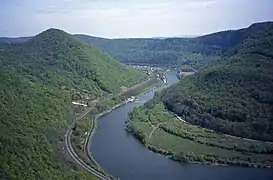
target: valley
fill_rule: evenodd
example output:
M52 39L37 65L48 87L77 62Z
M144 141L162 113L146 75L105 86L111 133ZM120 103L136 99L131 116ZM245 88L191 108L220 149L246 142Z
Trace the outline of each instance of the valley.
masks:
M273 164L273 53L273 22L255 23L244 29L219 32L195 38L178 38L108 39L79 34L69 34L61 30L52 28L44 31L35 36L22 38L0 38L0 80L1 84L0 95L0 107L1 179L113 179L117 178L128 179L166 179L173 172L173 179L181 179L187 165L192 170L198 169L205 172L205 178L210 179L219 172L224 171L225 176L231 178L230 174L239 171L249 177L267 179L273 176L271 171L263 168L272 168ZM187 176L199 179L196 174ZM248 167L252 169L242 169L238 166Z

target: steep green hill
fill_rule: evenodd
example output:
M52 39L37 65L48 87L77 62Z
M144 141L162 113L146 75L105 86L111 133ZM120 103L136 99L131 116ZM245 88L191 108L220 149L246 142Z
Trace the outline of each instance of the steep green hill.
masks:
M192 76L185 79L178 84L166 90L162 94L162 100L168 109L183 117L188 122L195 124L221 132L237 136L263 140L269 141L273 141L273 52L273 23L268 23L264 30L260 31L246 39L243 43L235 47L228 56L217 65L211 68L205 69Z
M145 77L140 72L130 69L108 56L102 53L98 50L86 44L74 39L72 36L60 30L54 29L50 29L36 36L22 45L3 45L0 48L0 57L2 66L15 68L20 74L24 74L37 81L54 86L61 87L68 89L75 89L78 91L87 92L91 91L95 95L101 94L102 91L109 92L117 92L121 86L131 86L131 85L141 81Z
M99 97L104 93L115 93L119 91L121 86L130 86L139 82L145 77L142 73L124 66L117 61L84 43L74 39L72 36L62 31L54 29L50 29L34 37L25 43L19 44L5 44L0 46L0 131L0 151L1 155L0 160L0 175L1 179L95 179L84 171L77 171L68 160L69 156L64 147L64 133L71 122L70 112L72 99L78 99L82 97L74 95L76 94L83 93L87 96L94 99Z

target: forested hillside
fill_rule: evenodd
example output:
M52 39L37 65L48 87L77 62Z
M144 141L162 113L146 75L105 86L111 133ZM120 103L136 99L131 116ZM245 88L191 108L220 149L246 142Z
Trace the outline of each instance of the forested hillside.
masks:
M208 46L191 38L179 38L157 39L106 39L93 37L85 35L74 35L79 39L99 48L103 51L127 64L141 64L145 65L168 66L174 66L189 65L197 68L205 65L208 61L208 57L214 61L218 56L222 54L221 48L212 46ZM205 61L201 62L201 59Z
M208 35L195 38L178 38L156 39L110 39L98 38L85 35L74 35L79 39L99 48L124 63L133 63L150 64L164 66L181 66L185 65L197 68L213 65L225 54L248 38L265 30L270 22L263 23L256 23L247 28L238 30L226 31L215 33Z
M265 31L269 28L269 30L272 23L273 22L264 22L260 23L257 23L253 24L247 28L240 29L238 30L232 30L220 32L218 32L203 36L195 38L197 40L205 44L209 45L218 46L222 48L224 52L238 45L243 42L250 37L257 36Z
M63 134L68 125L70 120L68 114L69 105L71 100L69 94L55 89L51 89L38 83L34 83L18 74L14 71L0 68L0 84L1 82L0 98L1 102L0 107L0 154L1 152L0 160L0 173L1 179L79 179L95 179L87 173L74 170L69 165L64 162L63 156L66 152L62 149L63 139Z
M86 35L80 34L76 34L75 37L95 47L96 47L112 56L124 63L134 63L153 64L158 64L157 60L154 61L156 62L152 62L153 59L156 54L151 52L146 48L156 41L156 39L149 38L147 39L129 39L131 38L125 39L109 39L94 37Z
M194 124L220 132L242 137L250 138L268 141L273 141L273 49L273 23L268 23L262 31L258 31L247 39L241 44L237 46L217 65L211 68L205 69L197 73L193 76L186 78L176 85L162 92L161 99L169 110L177 114L190 123Z
M95 95L101 94L103 92L117 92L121 86L129 86L143 80L144 76L139 72L120 64L119 62L104 54L95 48L91 47L86 44L74 39L72 36L60 30L54 29L49 29L23 44L3 44L0 48L1 67L2 66L16 69L18 73L28 76L35 81L42 82L49 85L60 87L67 89L74 89L81 92L90 91Z
M84 43L74 39L72 36L60 30L54 29L50 29L21 44L2 44L0 47L0 107L0 151L1 155L0 160L0 175L1 179L94 179L94 177L84 171L79 171L72 167L72 163L66 160L70 157L64 147L64 132L71 122L70 111L72 99L76 99L83 98L78 95L83 93L90 98L98 98L105 93L115 93L119 91L121 86L130 86L143 80L145 77L142 73L124 66L117 61Z

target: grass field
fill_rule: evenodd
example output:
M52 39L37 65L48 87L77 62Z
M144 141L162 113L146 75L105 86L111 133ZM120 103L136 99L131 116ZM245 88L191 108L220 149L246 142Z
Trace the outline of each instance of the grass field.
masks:
M147 146L154 151L171 156L175 160L190 162L217 163L250 166L268 167L273 165L273 156L272 152L273 148L273 144L264 142L236 138L221 134L186 123L178 119L166 110L162 104L156 104L150 109L144 107L140 107L133 110L130 116L131 118L127 126L129 131L131 131Z

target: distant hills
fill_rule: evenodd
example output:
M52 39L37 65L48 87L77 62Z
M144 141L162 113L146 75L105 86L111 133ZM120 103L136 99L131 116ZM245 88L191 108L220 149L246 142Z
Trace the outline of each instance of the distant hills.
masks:
M85 35L74 35L79 39L99 48L103 51L125 63L135 63L154 64L168 66L181 66L185 65L197 68L213 65L221 57L230 50L241 43L248 38L264 30L270 22L265 22L263 23L256 23L247 28L236 30L225 31L194 38L177 38L155 39L152 38L148 39L106 39L93 37Z
M252 25L247 28L236 30L223 31L203 36L190 38L179 37L169 38L139 38L109 39L101 38L80 34L73 35L77 38L93 46L98 48L123 63L130 64L149 64L163 66L173 66L177 67L184 66L190 66L198 69L204 67L212 65L218 61L220 57L224 56L227 52L235 47L254 34L264 30L269 22L264 22L262 23L257 23ZM16 43L28 40L30 39L28 38L10 39L6 38L0 38L0 42Z
M0 43L5 43L14 44L23 43L31 39L33 37L26 37L12 38L4 37L0 37Z
M144 79L145 75L140 72L123 65L109 56L90 46L76 39L71 35L63 31L56 29L49 29L27 40L15 39L16 43L13 42L0 44L0 81L1 85L0 90L0 142L1 146L0 151L1 155L0 160L0 175L1 179L96 179L86 172L77 170L68 162L68 155L64 148L64 132L71 122L71 116L70 112L72 100L76 100L88 98L91 100L99 98L105 94L114 93L119 92L121 86L131 87Z

